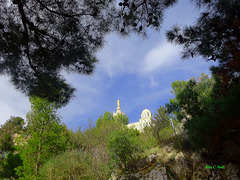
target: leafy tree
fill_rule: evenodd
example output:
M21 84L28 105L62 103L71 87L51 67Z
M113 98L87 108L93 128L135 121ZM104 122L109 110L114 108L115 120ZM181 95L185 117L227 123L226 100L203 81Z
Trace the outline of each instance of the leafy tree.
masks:
M126 114L124 115L118 114L115 116L112 115L112 113L106 111L104 114L105 115L100 115L100 116L96 122L96 126L97 128L110 122L111 121L117 121L121 123L123 125L127 125L129 122L129 120Z
M209 87L193 80L187 84L186 88L178 96L178 102L171 104L172 108L176 104L182 104L176 107L180 108L193 118L187 118L185 128L191 141L194 145L196 149L207 148L217 156L221 153L225 155L225 160L230 158L235 162L236 157L232 151L233 148L237 152L240 148L235 137L239 137L239 131L240 127L239 118L240 106L236 99L240 99L237 93L239 89L240 61L240 51L239 47L240 37L240 15L239 11L240 5L240 1L236 0L227 1L225 0L211 0L210 1L200 0L196 1L198 7L202 11L197 21L194 25L188 26L181 28L177 26L167 32L167 37L169 41L180 45L184 47L183 58L195 57L199 55L209 60L217 61L218 65L210 68L215 77L215 84L210 79L202 82L213 84ZM232 143L232 149L228 146Z
M50 103L45 99L34 97L30 97L31 107L31 111L27 115L27 121L28 125L27 134L28 135L24 143L18 143L18 150L20 151L20 155L23 161L23 165L17 168L17 173L20 179L36 179L39 175L39 169L41 165L45 162L51 157L65 150L66 148L68 136L66 126L60 124L60 120L57 114L56 105L52 103Z
M139 133L138 131L133 129L123 128L123 129L116 131L110 134L108 139L108 143L107 145L108 151L114 162L122 168L127 168L129 163L137 158L136 155L138 153L141 151L140 146L140 141L139 136L138 138Z
M0 0L0 74L6 74L10 76L13 84L24 93L31 96L35 95L43 98L47 98L50 102L56 102L62 106L66 105L73 96L74 90L65 80L60 74L61 70L65 70L82 74L89 74L93 72L94 66L97 61L95 54L96 50L103 46L104 36L111 31L117 31L123 34L127 34L131 32L144 33L144 29L150 26L158 28L161 23L164 9L172 5L177 0L164 0L160 2L156 0L148 1L127 1L121 2L116 7L116 1L110 0L88 1L82 1L72 0L68 1L40 0L14 0L10 1Z
M96 126L97 128L106 123L108 123L108 122L113 120L113 116L112 113L105 111L106 112L102 115L100 115L96 122Z
M121 115L122 114L117 114L114 118L114 120L119 122L123 125L127 125L129 122L129 117L128 119L127 114Z
M182 45L184 49L182 58L196 57L194 56L200 55L209 60L217 61L219 62L218 66L210 68L213 73L221 75L224 85L226 85L233 79L237 76L238 78L240 71L240 52L239 48L240 36L240 15L239 11L240 7L240 0L233 0L229 1L223 0L211 0L207 1L203 0L196 0L197 5L202 11L195 25L188 26L184 28L180 28L178 25L167 32L167 37L170 42L174 42L177 44Z
M184 126L188 136L196 149L207 148L207 143L212 132L214 128L217 128L216 119L213 117L215 112L214 105L216 105L212 98L215 81L213 77L209 79L207 75L201 74L198 82L193 78L188 81L183 81L181 82L177 81L172 83L173 91L173 95L174 93L176 98L170 99L170 104L166 105L169 107L172 107L171 112L176 111L178 120L181 121L186 120Z
M227 89L221 84L221 80L216 76L209 78L206 75L202 74L198 81L194 79L187 81L185 86L181 92L177 93L176 100L171 102L174 103L171 107L177 107L175 110L182 115L182 118L185 119L184 128L188 139L192 146L193 150L202 150L203 148L209 150L209 155L216 160L219 160L223 162L234 162L239 163L238 157L237 153L240 149L238 141L240 125L239 117L240 107L239 99L240 97L240 84L238 83L230 88L223 94L220 93Z
M13 135L17 133L20 133L22 129L23 131L24 120L20 117L11 117L10 119L6 121L4 125L1 126L0 131L0 153L1 159L4 159L4 154L5 154L10 151L13 151L14 149Z

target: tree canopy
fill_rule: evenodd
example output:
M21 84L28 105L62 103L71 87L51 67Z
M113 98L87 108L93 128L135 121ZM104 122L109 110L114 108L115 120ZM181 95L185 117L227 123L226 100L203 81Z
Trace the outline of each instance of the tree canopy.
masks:
M178 118L182 119L185 117L186 121L185 126L189 138L196 149L208 148L214 153L216 158L220 153L224 154L226 160L236 161L237 154L232 151L238 152L239 148L238 142L239 132L239 96L240 60L240 51L239 47L240 43L240 0L234 0L229 1L223 0L196 0L195 3L201 12L195 24L183 28L176 26L167 32L167 39L171 42L181 45L183 48L182 57L187 58L201 56L209 61L217 61L219 64L210 68L215 78L209 78L202 76L198 83L195 79L182 83L174 83L177 87L175 92L176 98L170 100L168 107L170 111L175 109L178 113ZM231 148L228 144L232 144Z
M104 36L110 32L116 31L124 35L134 32L141 34L145 34L145 29L150 26L158 29L161 23L164 9L174 4L177 0L164 0L160 2L155 0L147 1L143 0L133 1L125 0L117 5L116 1L112 0L86 1L80 1L74 0L66 1L60 0L56 1L52 0L0 0L0 74L6 74L10 76L12 82L16 88L28 95L35 95L47 99L52 102L56 102L63 106L66 105L73 96L74 88L67 84L60 73L63 70L84 74L91 74L97 61L95 54L96 50L102 47L104 43Z
M188 140L191 142L193 150L201 150L204 148L210 150L213 157L217 158L221 157L223 161L237 161L236 155L234 148L240 150L238 143L240 122L239 119L239 108L240 88L239 83L231 88L224 94L221 93L224 89L218 76L212 76L210 79L206 74L201 74L201 76L198 80L194 79L190 79L189 81L176 81L172 83L173 90L173 94L175 94L175 98L170 99L169 103L167 106L170 112L177 112L177 116L178 120L183 121ZM230 146L228 145L233 143L234 147Z
M97 128L101 126L106 124L107 123L112 122L110 121L115 121L121 123L123 125L127 125L129 123L129 119L126 114L124 115L118 114L115 116L112 115L112 113L105 111L105 113L98 118L96 122L96 126Z
M50 157L55 155L66 150L68 139L68 132L66 126L60 124L60 119L57 114L56 107L53 103L49 103L46 99L42 99L37 97L31 97L30 99L31 105L31 109L27 115L27 131L25 135L28 136L21 142L17 143L17 149L20 153L20 156L23 162L23 165L17 168L17 175L22 179L36 179L39 175L39 169L43 163L47 161Z
M125 128L113 132L108 136L107 149L109 154L112 158L113 161L119 166L123 168L127 168L130 161L135 159L136 158L136 153L141 151L140 145L140 141L139 136L138 138L139 133L138 131L133 129L129 129L125 127Z
M223 79L224 86L233 79L239 76L240 70L240 51L239 47L240 41L240 0L232 0L228 1L224 0L196 0L197 7L202 11L195 24L190 26L183 28L176 26L167 32L167 37L170 42L174 42L183 46L183 50L182 57L185 58L194 57L198 55L202 56L206 59L216 61L220 63L215 67L210 68L214 74L219 74Z

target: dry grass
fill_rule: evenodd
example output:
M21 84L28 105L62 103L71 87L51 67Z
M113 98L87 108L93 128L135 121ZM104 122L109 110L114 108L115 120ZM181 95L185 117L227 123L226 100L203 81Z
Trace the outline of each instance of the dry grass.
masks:
M162 164L165 164L171 161L173 161L181 157L184 157L183 153L180 150L180 152L174 149L173 149L169 152L167 151L167 147L169 146L163 146L161 147L156 147L145 151L142 155L144 157L148 156L152 154L156 154L157 156L157 161Z

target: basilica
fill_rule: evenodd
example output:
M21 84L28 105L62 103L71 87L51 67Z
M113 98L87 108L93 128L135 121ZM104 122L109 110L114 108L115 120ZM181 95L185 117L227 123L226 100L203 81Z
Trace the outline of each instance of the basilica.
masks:
M132 123L127 125L128 128L133 128L139 130L140 132L144 130L143 129L147 126L150 126L152 119L152 115L150 111L151 110L149 110L145 108L142 112L141 115L141 119L140 117L139 122ZM119 114L124 115L124 114L121 110L120 106L120 102L118 99L117 104L117 108L116 112L113 112L113 116L115 116Z

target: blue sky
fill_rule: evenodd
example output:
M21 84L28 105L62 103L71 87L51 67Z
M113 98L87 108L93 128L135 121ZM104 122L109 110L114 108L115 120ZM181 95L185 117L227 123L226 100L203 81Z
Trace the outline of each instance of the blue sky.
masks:
M166 30L175 25L185 25L195 22L198 12L190 1L180 0L179 3L165 12L165 17L160 32L149 30L147 40L132 34L131 37L123 38L115 34L109 34L105 40L106 42L104 47L95 54L99 60L93 74L89 76L63 73L69 83L76 88L75 98L65 107L59 110L63 122L70 128L74 130L81 126L84 128L88 126L88 118L95 122L98 117L106 111L112 112L116 111L117 103L117 99L120 99L120 105L123 112L129 116L130 123L138 121L140 117L142 110L146 107L154 114L159 106L166 104L171 96L171 83L176 80L187 80L193 77L199 77L202 72L210 75L209 67L214 64L201 59L200 57L183 61L180 57L181 48L167 42L165 36ZM4 124L4 122L12 116L19 116L25 119L26 114L30 109L30 104L27 97L15 90L9 81L9 77L0 76L0 109L1 113L0 120L0 124Z

